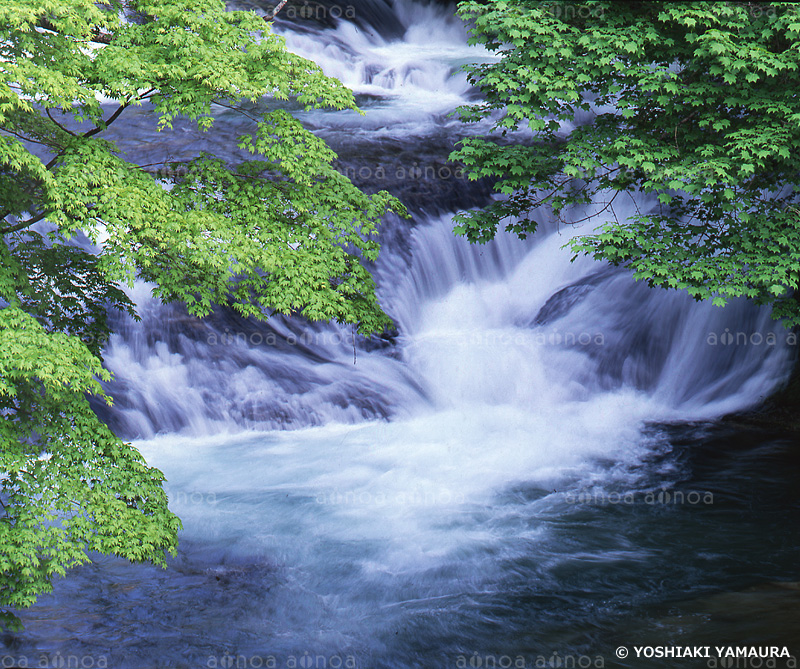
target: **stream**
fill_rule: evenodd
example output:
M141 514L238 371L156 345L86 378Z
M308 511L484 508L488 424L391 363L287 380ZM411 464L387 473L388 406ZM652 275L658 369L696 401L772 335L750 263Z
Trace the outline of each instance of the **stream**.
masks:
M108 387L116 406L96 410L166 475L171 508L184 522L179 555L166 570L103 556L71 572L22 616L25 631L0 637L0 667L386 667L765 667L797 664L725 664L716 659L638 659L633 646L776 645L800 654L800 450L795 436L734 425L720 417L755 405L787 379L798 343L766 310L738 300L721 309L674 291L651 290L620 270L571 254L563 245L590 225L563 226L539 211L540 231L525 242L503 233L488 245L473 246L452 234L454 211L490 202L490 184L469 182L446 158L453 144L469 130L448 114L475 96L459 66L494 56L467 43L467 31L447 4L368 0L348 5L310 5L326 19L276 21L290 49L315 61L354 90L365 117L349 112L295 112L339 153L339 168L366 190L388 189L407 203L413 219L386 218L376 273L381 303L398 328L382 338L354 337L351 328L278 317L261 324L220 308L204 322L188 316L182 306L157 303L144 282L132 289L143 322L117 317L104 357L116 378ZM107 132L130 159L147 163L188 158L203 150L235 161L245 118L222 108L213 131L203 134L180 122L172 135L155 136L152 109L133 109ZM654 205L633 196L615 212L624 217ZM601 199L569 214L576 222L604 206Z

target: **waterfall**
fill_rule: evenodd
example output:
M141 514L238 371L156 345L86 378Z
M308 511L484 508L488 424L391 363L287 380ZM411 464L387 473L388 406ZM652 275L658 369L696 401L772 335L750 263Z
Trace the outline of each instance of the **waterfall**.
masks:
M473 95L459 64L495 58L483 49L466 46L466 29L454 16L452 7L399 0L393 4L395 34L387 36L363 23L339 19L328 25L284 23L277 26L289 49L314 60L353 89L367 115L360 117L350 112L297 112L300 117L339 151L339 166L367 189L386 188L398 194L413 209L414 221L387 220L382 234L383 253L375 269L382 304L398 325L398 334L364 340L348 329L278 317L261 324L220 309L204 322L187 316L180 305L161 305L148 298L149 286L139 284L134 295L144 319L140 325L120 319L104 357L117 378L108 388L117 401L114 409L96 408L125 437L148 438L160 433L195 435L251 429L283 429L380 419L395 420L442 408L511 406L537 414L570 405L572 413L615 396L630 398L631 421L710 418L755 404L784 379L795 349L788 333L763 310L737 300L724 309L692 302L685 294L648 289L623 272L585 258L572 263L564 246L572 236L592 231L587 225L559 226L540 211L540 232L527 243L502 233L490 245L472 246L452 234L452 215L456 209L488 203L487 186L468 182L445 158L454 141L467 130L448 113ZM182 128L175 145L160 145L157 150L174 156L189 155L210 140L217 155L235 155L231 138L240 134L241 117L224 111L207 139ZM154 149L142 139L145 112L113 130L129 155ZM628 209L616 209L620 217L648 209L650 203L631 195ZM363 3L360 7L386 10L383 3ZM588 211L575 211L572 220L584 219Z
M367 116L316 111L299 115L338 149L345 165L369 187L396 189L401 196L418 189L413 225L392 219L384 225L384 251L376 269L383 306L399 325L399 336L390 340L355 341L351 330L275 317L263 325L220 311L203 323L187 316L180 306L158 304L150 299L145 284L134 291L144 322L119 321L104 358L117 379L110 385L116 408L96 408L123 436L146 438L165 431L196 435L245 429L275 429L413 416L417 411L467 402L524 407L535 412L566 401L586 402L611 393L633 393L649 419L712 417L757 403L785 377L793 350L785 332L762 310L737 302L723 310L693 302L678 292L651 291L619 272L585 259L572 264L563 245L586 226L557 230L544 214L535 240L525 243L502 234L491 244L473 247L451 234L453 208L482 203L471 184L446 163L447 148L464 128L446 113L471 98L466 76L455 69L462 63L493 58L486 50L466 46L466 31L448 6L403 1L394 4L394 16L403 36L391 38L344 18L331 27L281 25L288 48L319 63L328 75L337 76L355 91ZM238 117L223 113L215 130L216 151L225 156L225 141L237 133ZM117 131L131 153L141 133L134 124ZM184 140L180 148L159 148L173 154L194 147Z

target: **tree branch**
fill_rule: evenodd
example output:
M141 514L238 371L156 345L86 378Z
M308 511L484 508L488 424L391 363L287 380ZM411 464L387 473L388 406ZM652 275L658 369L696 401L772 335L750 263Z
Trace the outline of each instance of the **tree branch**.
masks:
M265 21L269 21L275 18L275 17L286 4L287 4L288 0L281 0L271 14L271 15L263 17Z
M50 112L49 108L45 108L45 112L52 122L63 131L74 137L76 136L74 132L71 131L62 125L54 119Z
M101 33L98 29L94 29L90 40L88 41L106 44L110 44L113 37L113 34ZM55 33L59 34L60 32L52 23L45 18L42 17L37 20L36 26Z
M41 220L46 216L46 212L43 211L32 218L12 226L5 228L0 228L0 235L10 234L24 229L36 223Z
M96 127L83 134L82 137L87 138L105 130L118 119L122 112L130 106L133 100L128 100L121 103L111 116ZM152 88L133 99L137 100L143 100L156 89Z
M82 137L87 138L99 133L103 131L118 118L125 109L129 106L129 102L123 102L109 118L96 127L83 134Z

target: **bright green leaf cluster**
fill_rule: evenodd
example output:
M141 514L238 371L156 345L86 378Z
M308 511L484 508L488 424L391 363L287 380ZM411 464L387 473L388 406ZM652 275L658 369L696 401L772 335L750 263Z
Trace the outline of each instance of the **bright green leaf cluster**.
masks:
M499 52L501 61L470 67L471 81L483 91L483 102L458 110L465 123L493 117L496 136L467 138L450 157L467 165L471 178L493 177L503 198L484 209L459 214L456 231L479 243L489 240L505 217L516 217L504 227L523 236L535 231L536 223L525 215L534 208L547 203L558 216L569 206L586 204L603 192L609 204L600 212L611 220L598 234L576 238L572 249L633 269L634 276L655 286L683 288L698 299L710 298L722 306L730 297L743 296L774 307L774 315L789 325L800 324L800 309L791 297L800 284L800 219L797 206L800 181L800 7L794 3L741 2L590 2L489 0L485 2L464 1L459 5L461 14L473 22L473 40ZM616 220L613 203L619 193L650 195L656 205L627 220ZM524 146L510 143L502 135L521 127L530 127L535 139ZM575 124L582 114L592 119L565 131L561 124Z

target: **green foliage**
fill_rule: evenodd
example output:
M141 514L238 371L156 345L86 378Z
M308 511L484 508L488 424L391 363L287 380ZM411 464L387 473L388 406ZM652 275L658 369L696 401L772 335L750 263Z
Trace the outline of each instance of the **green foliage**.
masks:
M78 336L88 347L93 354L100 356L101 347L108 337L107 317L109 308L127 311L132 317L137 318L133 305L125 293L109 281L98 267L98 258L93 254L74 246L52 243L48 245L41 234L28 230L25 242L14 247L16 265L20 276L24 272L28 280L19 284L19 290L15 291L23 311L35 317L48 332L61 332Z
M607 203L600 213L610 219L596 234L580 236L571 243L573 250L631 268L635 277L655 286L684 289L696 298L724 305L730 297L743 296L773 307L773 314L789 325L800 324L800 308L792 296L800 282L800 96L800 6L792 3L734 2L544 2L493 0L460 3L459 12L474 23L472 40L499 52L501 61L471 67L471 80L483 90L485 102L458 110L464 123L492 117L497 135L465 139L450 157L468 166L471 178L498 177L497 190L506 196L483 210L459 214L456 231L479 243L492 238L505 216L520 217L504 227L522 236L534 232L537 224L525 216L535 207L548 203L559 217L568 206L588 203L599 193L605 194ZM651 194L656 206L627 220L617 220L613 204L618 194L636 192ZM534 132L534 142L510 145L501 135L526 126ZM564 138L559 122L571 123L584 112L593 112L593 121L577 126Z
M163 564L166 554L175 554L179 520L168 511L162 473L147 466L137 451L114 436L89 408L87 395L105 396L99 382L110 378L99 356L108 335L107 308L123 309L135 316L134 307L119 286L140 277L155 283L158 298L185 301L191 314L204 316L217 304L228 304L244 315L264 318L269 311L354 324L363 334L378 331L391 323L376 301L374 282L365 265L377 257L376 228L386 211L404 212L401 204L384 192L368 197L332 168L333 152L289 114L277 109L252 119L252 132L238 141L254 158L236 166L204 154L172 171L166 185L123 157L103 134L129 107L152 104L154 125L167 134L176 118L192 119L202 131L213 127L215 104L246 113L241 106L261 99L294 100L304 107L355 108L352 93L313 64L289 52L263 19L249 12L226 12L222 0L116 0L103 4L90 0L3 0L0 11L0 429L0 626L15 623L11 610L27 606L50 587L51 577L85 561L92 550ZM69 240L80 231L103 246L98 254L87 253ZM31 226L44 219L56 228L43 235Z

